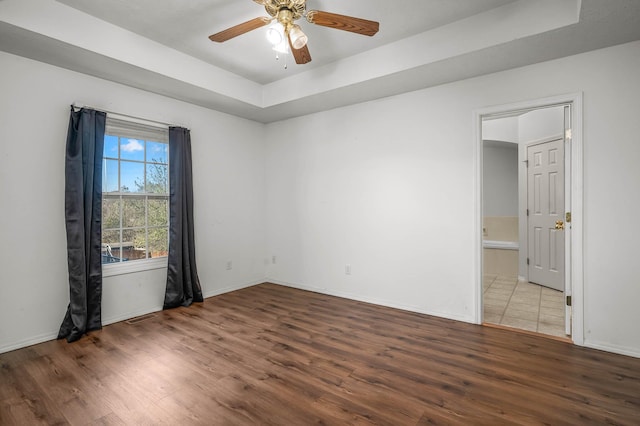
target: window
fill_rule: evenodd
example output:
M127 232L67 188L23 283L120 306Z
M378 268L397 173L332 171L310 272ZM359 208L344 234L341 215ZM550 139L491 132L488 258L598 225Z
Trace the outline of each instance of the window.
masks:
M142 260L166 257L168 253L169 194L168 163L168 130L115 119L107 118L104 143L102 189L102 264L128 264Z

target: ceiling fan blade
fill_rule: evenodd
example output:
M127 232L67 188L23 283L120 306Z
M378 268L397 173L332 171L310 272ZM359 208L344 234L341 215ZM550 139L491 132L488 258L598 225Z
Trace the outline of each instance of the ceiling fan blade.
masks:
M301 49L295 49L292 44L290 37L287 37L289 42L289 46L293 56L297 64L305 64L312 61L310 54L307 44L305 44Z
M263 17L259 17L246 22L240 24L217 33L210 36L209 37L210 40L216 42L222 42L226 41L235 37L269 24L272 20L272 18Z
M307 18L308 22L318 25L356 33L369 36L375 35L379 29L379 23L377 22L349 16L314 10L307 12Z

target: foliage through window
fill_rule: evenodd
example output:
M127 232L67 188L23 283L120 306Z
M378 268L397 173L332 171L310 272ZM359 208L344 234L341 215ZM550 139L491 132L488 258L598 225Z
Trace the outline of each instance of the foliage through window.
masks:
M168 255L169 192L168 165L168 129L161 129L125 121L107 118L104 145L103 161L102 206L102 263L114 263L144 259L163 257Z

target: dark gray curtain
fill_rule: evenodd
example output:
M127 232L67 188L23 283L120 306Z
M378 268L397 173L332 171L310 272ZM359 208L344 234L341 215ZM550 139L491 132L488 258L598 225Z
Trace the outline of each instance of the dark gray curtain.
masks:
M58 339L66 338L69 343L78 340L85 332L101 328L102 267L101 260L102 163L106 113L88 109L75 110L72 105L69 123L66 147L65 174L65 205L70 302L58 335Z
M188 306L195 302L203 302L203 297L196 266L195 255L193 211L192 163L190 130L179 127L169 127L169 162L170 208L168 270L164 305L163 309L167 309L182 306Z

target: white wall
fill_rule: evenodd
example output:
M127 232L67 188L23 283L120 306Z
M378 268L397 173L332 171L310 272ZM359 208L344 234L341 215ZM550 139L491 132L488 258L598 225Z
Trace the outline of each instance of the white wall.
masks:
M584 335L585 345L640 356L639 310L640 288L634 266L640 225L636 213L640 208L640 169L636 164L640 154L639 88L636 71L640 68L640 41L607 49L290 120L267 125L267 255L277 255L277 263L268 266L268 279L290 285L468 321L475 320L474 231L475 186L473 111L493 106L584 91L584 330L573 330ZM352 275L345 275L345 264L352 266Z
M482 123L482 135L483 139L518 143L519 139L519 116L511 116L513 117L493 118L484 119Z
M473 164L471 112L463 99L452 96L448 85L432 89L267 125L267 192L268 254L277 256L279 262L269 267L268 276L273 281L367 301L469 321L474 319L474 289L469 285L475 280L470 263L473 256ZM351 265L352 275L345 275L346 264Z
M518 143L524 144L562 135L564 128L564 106L555 106L531 111L518 117Z
M486 141L486 139L483 144L483 212L484 216L496 216L503 217L507 216L518 217L518 144L507 142Z
M120 112L183 125L192 128L196 195L196 235L200 276L207 295L260 281L265 271L263 256L278 256L265 270L272 281L468 321L476 318L474 269L476 209L473 112L486 107L584 91L584 324L585 345L640 356L639 310L640 290L633 266L637 255L640 168L636 164L640 154L639 87L636 74L640 66L640 41L625 45L272 124L264 126L2 53L0 86L0 197L2 201L0 228L0 351L52 337L56 332L68 302L63 207L63 156L69 104L76 101ZM130 297L149 300L142 310L158 308L161 277L151 273L105 280L105 311L114 319L138 308L128 306L119 311L117 292L126 287ZM224 271L225 260L234 260L234 271ZM31 125L28 118L40 113L44 115ZM345 275L345 264L351 264L352 275Z
M66 263L66 238L64 220L64 155L70 103L76 102L136 116L185 126L191 129L194 176L196 251L200 279L206 296L264 281L264 162L263 125L212 111L102 80L0 52L0 142L0 240L0 352L54 338L64 315L69 300ZM107 323L161 309L167 271L159 270L104 278L103 322ZM233 270L225 271L226 260L233 260Z

